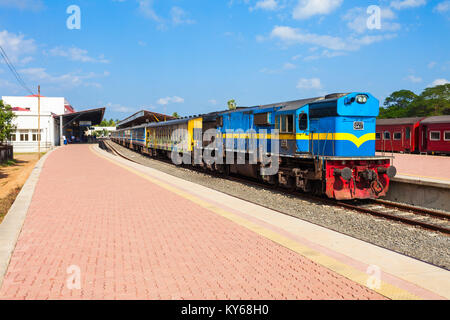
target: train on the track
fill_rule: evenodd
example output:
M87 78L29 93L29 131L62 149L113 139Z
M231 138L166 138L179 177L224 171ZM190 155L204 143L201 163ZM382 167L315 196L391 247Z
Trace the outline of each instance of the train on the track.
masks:
M396 169L390 163L391 158L375 156L376 126L376 118L379 114L379 101L369 93L341 93L306 99L223 111L162 122L148 123L140 126L121 129L112 133L111 139L117 143L153 157L164 157L180 159L191 165L226 174L232 173L257 179L291 189L296 189L317 194L325 194L329 197L340 200L357 199L372 199L387 195L390 179L396 175Z
M442 116L383 119L377 119L376 138L376 150L380 152L424 153L427 154L443 154L450 155L450 115Z

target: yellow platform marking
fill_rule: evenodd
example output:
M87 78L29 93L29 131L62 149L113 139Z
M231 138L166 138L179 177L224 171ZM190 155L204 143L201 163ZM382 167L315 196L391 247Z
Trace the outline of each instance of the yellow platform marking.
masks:
M318 251L316 251L291 239L266 228L256 224L242 217L232 213L180 189L158 179L141 172L117 161L109 158L94 151L91 145L90 150L96 155L114 164L147 180L152 183L184 198L202 207L242 226L272 241L301 255L334 272L366 287L369 275L351 266L345 264ZM397 287L383 281L381 281L380 288L372 290L390 299L401 300L416 300L420 298L403 289Z

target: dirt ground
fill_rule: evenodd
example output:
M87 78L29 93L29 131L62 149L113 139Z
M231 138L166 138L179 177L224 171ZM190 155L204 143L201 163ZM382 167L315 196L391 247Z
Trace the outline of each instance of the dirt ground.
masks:
M4 166L0 165L0 224L1 222L23 186L28 178L31 172L38 160L38 154L15 154L14 157L16 164L8 166Z

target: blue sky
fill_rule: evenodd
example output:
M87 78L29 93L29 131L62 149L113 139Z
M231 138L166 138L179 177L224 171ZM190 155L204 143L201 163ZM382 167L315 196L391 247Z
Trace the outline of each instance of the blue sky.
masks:
M0 43L27 84L35 90L40 83L43 96L64 96L78 110L107 106L106 117L122 119L141 109L170 113L176 111L182 115L198 114L223 109L229 99L235 99L239 105L246 106L304 98L336 92L368 91L382 100L395 90L409 89L419 93L429 85L446 83L450 78L450 0L383 0L377 1L323 0L72 0L0 0ZM0 63L0 95L27 95L26 91L18 85L4 63ZM70 5L77 5L81 12L81 29L67 29L66 22L70 15L66 11ZM369 29L367 7L376 5L380 9L381 27Z

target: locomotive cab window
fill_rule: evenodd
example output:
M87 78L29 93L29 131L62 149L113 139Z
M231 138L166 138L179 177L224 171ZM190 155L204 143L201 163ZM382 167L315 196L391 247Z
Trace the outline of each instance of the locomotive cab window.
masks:
M401 132L395 132L393 136L394 138L394 140L402 140L402 136Z
M308 118L307 114L303 113L299 115L299 130L306 131L308 128Z
M446 141L450 141L450 131L445 131L444 134L444 140Z
M431 131L430 134L430 140L433 141L440 141L441 139L441 132L439 131Z
M385 133L384 131L384 140L390 140L391 139L391 135L390 132L386 131Z
M376 140L381 140L381 133L377 132L376 133Z

